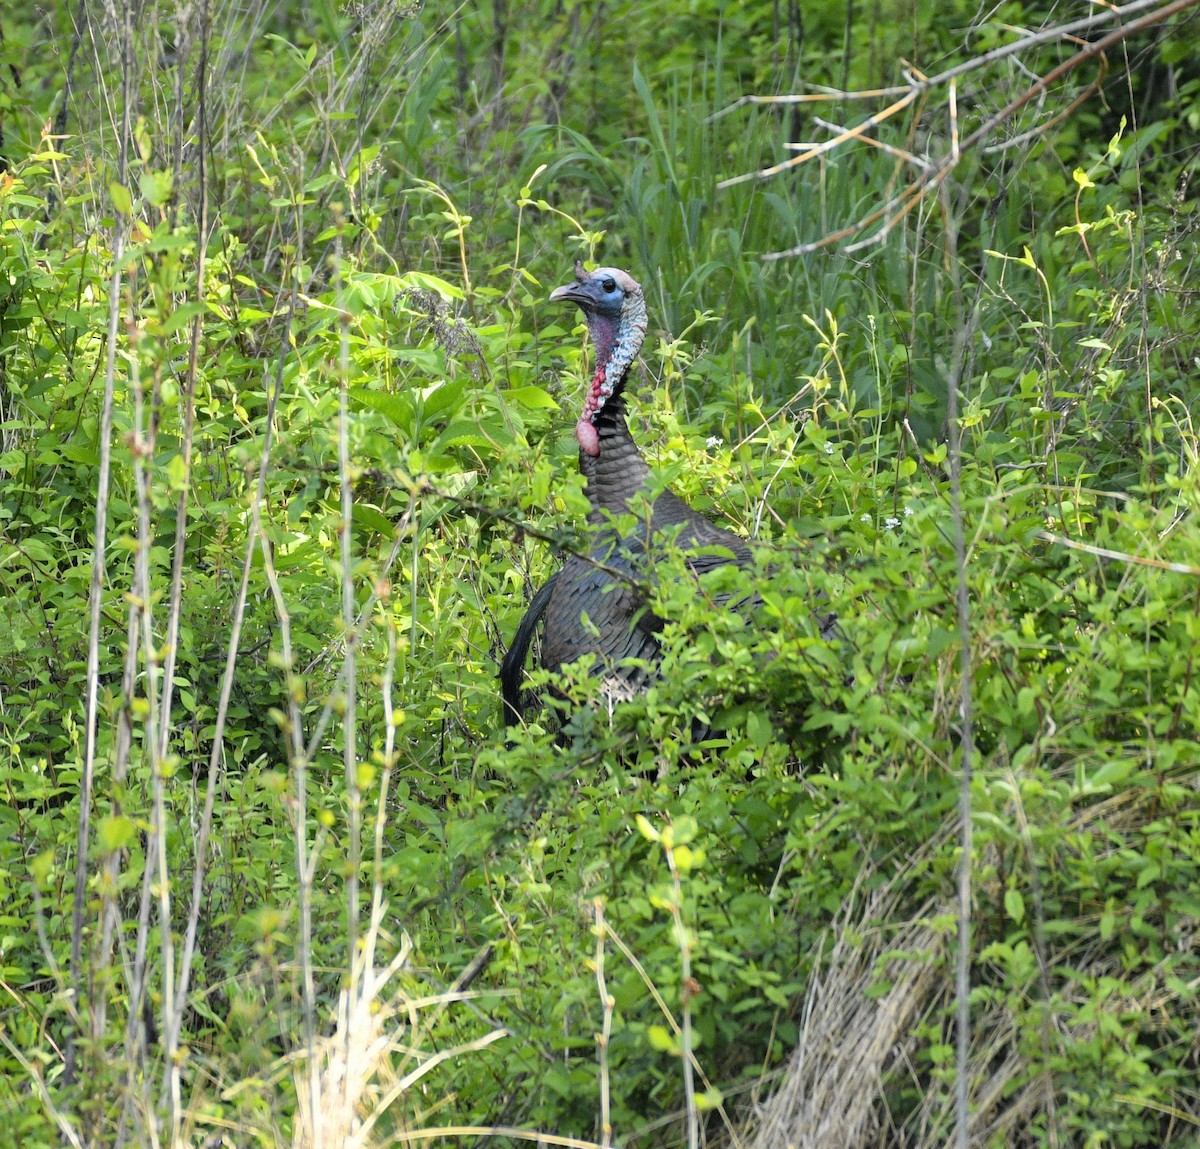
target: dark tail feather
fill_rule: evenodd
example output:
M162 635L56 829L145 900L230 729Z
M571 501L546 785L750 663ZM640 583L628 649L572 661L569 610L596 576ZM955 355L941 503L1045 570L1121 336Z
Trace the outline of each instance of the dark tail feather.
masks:
M511 727L521 722L523 716L520 706L520 697L523 680L525 662L533 636L550 599L553 588L558 577L557 572L536 592L524 617L518 627L512 643L501 664L500 676L505 728Z

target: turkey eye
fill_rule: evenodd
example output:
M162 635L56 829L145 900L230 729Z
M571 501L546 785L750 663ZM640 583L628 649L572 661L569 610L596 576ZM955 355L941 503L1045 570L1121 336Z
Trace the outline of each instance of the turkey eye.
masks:
M601 285L606 293L614 291L616 287L615 281L611 278L606 278Z

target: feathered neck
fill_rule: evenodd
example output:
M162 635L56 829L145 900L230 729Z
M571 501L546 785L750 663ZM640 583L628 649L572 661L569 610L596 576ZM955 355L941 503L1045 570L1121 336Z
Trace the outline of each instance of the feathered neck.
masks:
M612 316L593 309L585 309L585 317L594 347L596 366L576 429L581 451L581 463L585 456L596 458L604 448L600 433L600 416L621 396L629 370L641 347L647 328L647 314L644 299L639 291L627 297L619 315ZM623 414L619 414L619 422L624 426ZM623 413L623 405L618 404L619 410Z
M650 476L650 469L630 433L626 417L624 395L620 387L596 415L590 426L596 436L597 452L591 455L580 446L580 469L585 479L585 492L591 506L588 517L589 524L600 525L607 521L609 515L628 513L633 498L645 488Z

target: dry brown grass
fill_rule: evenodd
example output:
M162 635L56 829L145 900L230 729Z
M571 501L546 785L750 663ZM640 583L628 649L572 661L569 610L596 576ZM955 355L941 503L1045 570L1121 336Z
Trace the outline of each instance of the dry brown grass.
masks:
M753 1149L941 1149L954 1138L953 1060L931 1073L927 1051L932 1041L949 1042L954 1002L955 903L926 900L914 908L907 867L882 886L865 893L875 875L866 870L835 927L833 943L810 982L802 1010L798 1044L770 1097L759 1105L739 1140ZM1094 1038L1100 1021L1080 1025L1083 988L1079 977L1066 983L1053 972L1068 965L1087 979L1125 981L1127 994L1107 1010L1152 1019L1195 1013L1194 994L1200 979L1183 986L1160 969L1131 986L1122 975L1121 939L1101 937L1098 921L1090 938L1048 943L1040 958L1042 995L1056 994L1041 1035L1031 1033L1030 1015L1018 1016L1012 998L1002 995L972 1004L969 1137L971 1145L1066 1145L1074 1143L1061 1109L1067 1103L1066 1085L1042 1067L1071 1046ZM1127 799L1092 805L1080 818L1129 832L1149 816L1146 802ZM1200 1121L1200 1098L1189 1108L1162 1109L1162 1144L1194 1144ZM977 904L1000 905L1004 890L995 878L977 889ZM975 979L982 975L979 949L990 940L981 936L975 947ZM995 874L995 869L985 851L982 871ZM953 820L943 828L943 835L955 834ZM897 1113L897 1099L904 1094L904 1111ZM925 1056L913 1057L921 1043ZM1041 1056L1029 1047L1040 1044Z

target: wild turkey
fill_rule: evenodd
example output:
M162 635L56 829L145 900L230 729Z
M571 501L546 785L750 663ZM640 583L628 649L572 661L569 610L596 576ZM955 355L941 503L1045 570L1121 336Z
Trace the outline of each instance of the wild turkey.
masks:
M589 556L569 555L562 569L537 592L502 663L501 680L506 726L521 719L520 696L525 659L540 618L545 615L540 662L552 672L588 653L595 653L605 702L621 702L645 690L660 653L658 635L663 623L646 609L638 584L647 572L647 547L652 536L665 535L689 555L688 564L697 575L726 563L748 564L751 554L745 539L716 526L669 490L655 495L650 516L632 536L620 537L612 524L613 517L630 513L637 496L650 494L650 469L630 434L625 417L624 387L647 330L647 313L641 286L624 271L606 267L587 273L577 261L574 282L551 292L550 301L576 303L584 313L595 352L595 369L576 429L592 531Z

